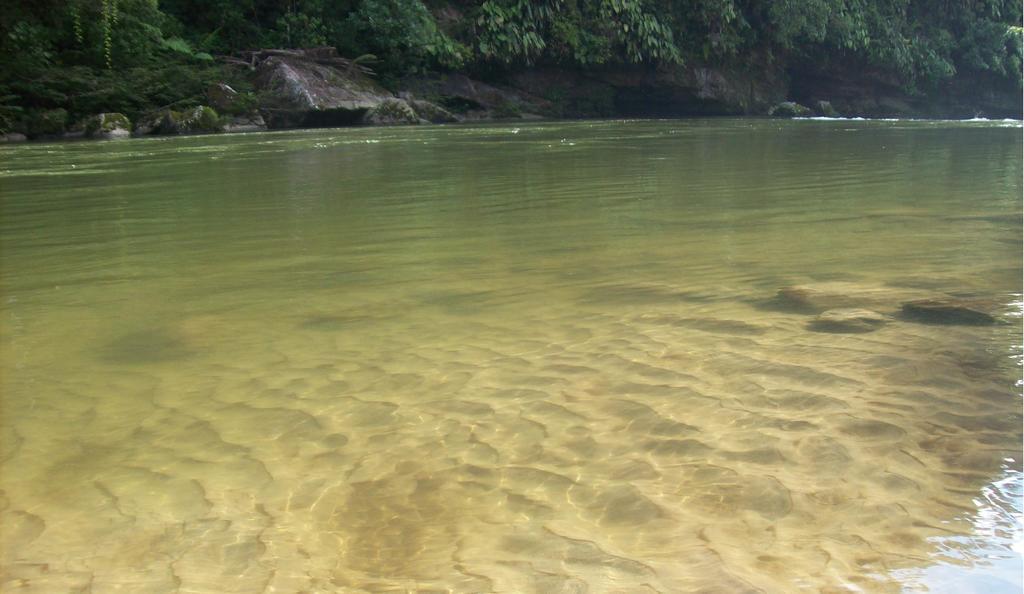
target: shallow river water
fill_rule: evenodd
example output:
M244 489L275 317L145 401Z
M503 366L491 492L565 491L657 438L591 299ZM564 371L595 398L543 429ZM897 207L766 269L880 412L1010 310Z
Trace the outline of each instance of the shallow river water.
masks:
M354 129L0 147L0 592L544 592L1015 592L1021 589L1021 128L1014 123L787 121L729 119ZM810 322L818 311L776 299L780 287L807 285L885 317L873 332L840 333ZM997 324L931 324L900 314L906 300L950 296L984 300Z

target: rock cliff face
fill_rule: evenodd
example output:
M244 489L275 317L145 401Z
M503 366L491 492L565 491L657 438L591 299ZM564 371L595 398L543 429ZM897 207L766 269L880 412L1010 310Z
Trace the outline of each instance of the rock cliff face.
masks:
M403 87L436 101L470 119L528 116L534 114L549 117L663 117L705 115L742 115L765 114L771 106L786 99L787 88L785 74L738 67L720 68L681 66L670 68L629 67L610 68L585 72L555 67L537 67L510 73L485 83L460 74L412 78L402 81Z

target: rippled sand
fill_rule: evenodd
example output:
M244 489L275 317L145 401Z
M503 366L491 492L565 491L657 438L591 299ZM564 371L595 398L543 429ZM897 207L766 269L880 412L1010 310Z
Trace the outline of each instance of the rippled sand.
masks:
M57 222L29 206L28 198L68 182L30 180L3 192L5 245L2 363L0 538L3 592L890 592L941 585L921 577L930 567L966 568L992 579L963 582L992 592L1020 587L986 570L985 553L1012 560L1013 516L989 524L997 533L979 535L980 500L1000 477L1017 486L1021 468L1021 401L1018 386L1020 229L1005 223L1020 212L1006 201L941 214L967 236L958 247L936 233L930 205L869 204L846 223L810 218L792 203L752 213L741 208L682 213L665 205L617 207L619 172L609 171L596 216L486 196L523 189L536 200L560 196L556 173L528 161L529 183L492 154L488 175L473 182L443 169L431 204L439 219L385 192L366 208L322 207L327 186L298 179L277 199L293 201L268 223L265 198L228 197L244 235L222 221L204 230L205 217L232 210L218 203L188 202L202 217L157 200L144 206L78 190L105 222L91 245L90 220ZM871 307L892 318L877 331L857 335L816 331L809 312L791 310L773 299L780 285L838 280L874 292ZM1001 302L996 326L952 326L915 323L897 314L906 293L978 295ZM601 142L643 146L645 158L668 150L641 139L671 124L604 124ZM1000 177L986 169L973 184L991 196L1019 193L1020 162ZM830 189L801 177L795 191L753 175L749 185L809 199ZM900 154L909 161L957 136L915 138ZM456 128L464 149L483 150L495 131ZM551 144L586 133L571 125L536 128ZM249 142L223 158L260 164L260 144ZM125 144L167 159L174 144ZM411 148L373 156L405 157L412 167L427 157ZM309 134L276 138L304 147L329 141ZM351 173L354 193L369 185L366 171ZM449 141L435 129L428 137L441 152ZM736 187L699 190L722 200ZM639 191L653 200L666 194L661 185ZM541 218L517 219L518 208L535 209ZM292 146L290 159L315 158ZM427 132L395 131L387 140ZM820 250L830 229L834 250ZM765 223L783 217L785 230Z

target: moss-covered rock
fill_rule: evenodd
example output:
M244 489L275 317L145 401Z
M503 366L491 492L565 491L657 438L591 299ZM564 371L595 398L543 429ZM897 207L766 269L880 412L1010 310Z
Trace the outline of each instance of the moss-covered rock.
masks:
M105 139L124 138L130 136L131 126L131 122L127 116L121 113L112 112L114 113L103 113L95 115L87 119L84 123L84 130L86 137Z
M770 109L768 113L769 116L784 118L801 117L806 117L812 115L812 110L805 106L795 102L789 101L779 103Z
M51 110L41 110L30 112L26 121L28 137L53 136L64 134L68 121L68 112L63 109L55 109Z
M180 111L170 110L164 110L141 118L137 124L133 133L138 136L154 134L161 135L188 134L221 132L223 128L223 121L215 110L207 106L198 106Z
M214 109L208 106L197 106L188 110L177 112L172 112L174 117L176 133L180 134L214 132L220 132L223 127L220 117Z
M368 110L362 119L365 124L381 125L417 124L420 120L413 108L404 100L397 98L390 98L384 100L378 105Z

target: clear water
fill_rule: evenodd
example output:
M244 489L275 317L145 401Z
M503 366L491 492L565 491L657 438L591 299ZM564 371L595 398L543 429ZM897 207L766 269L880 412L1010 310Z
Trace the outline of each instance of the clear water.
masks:
M0 146L0 548L3 592L771 592L1020 591L1022 130L1014 123L709 120L332 130L91 143ZM807 283L848 293L892 320L874 333L817 332L808 313L778 306L778 288ZM988 326L931 326L893 316L907 298L943 294L990 300L1001 323Z

